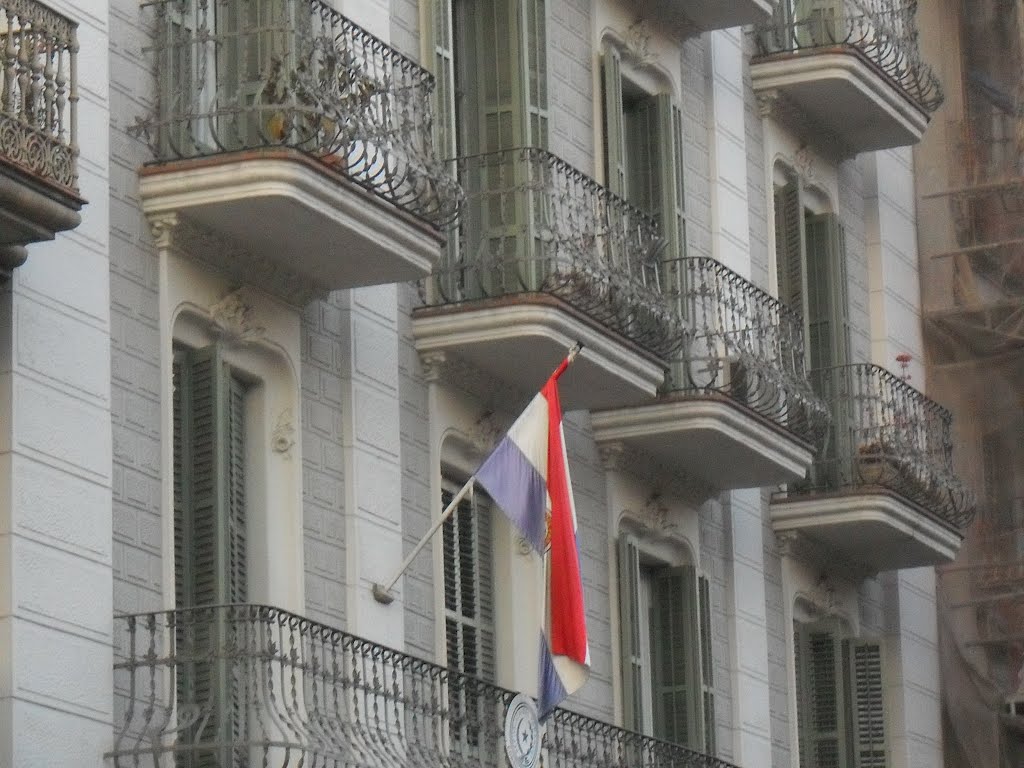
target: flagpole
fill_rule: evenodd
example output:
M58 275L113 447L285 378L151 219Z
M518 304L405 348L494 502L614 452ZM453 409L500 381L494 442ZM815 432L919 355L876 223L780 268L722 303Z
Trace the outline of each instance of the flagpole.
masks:
M476 481L475 473L453 498L436 521L403 561L391 579L385 584L374 582L372 586L372 592L375 599L381 604L388 605L395 599L391 591L397 581L408 568L419 553L456 509L467 493L471 491ZM583 344L577 340L570 349L562 366L569 366L583 349Z
M383 604L390 604L394 598L390 591L397 581L427 543L444 523L453 513L466 494L472 490L477 477L473 475L452 499L440 516L403 561L392 578L385 585L375 582L372 588L374 599Z

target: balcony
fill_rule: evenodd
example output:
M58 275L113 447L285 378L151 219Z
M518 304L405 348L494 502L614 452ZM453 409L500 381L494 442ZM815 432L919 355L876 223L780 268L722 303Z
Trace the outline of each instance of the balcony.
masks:
M930 67L921 62L914 16L917 4L911 0L889 0L884 3L864 4L847 0L792 5L784 0L778 6L772 21L754 30L759 52L751 61L752 84L762 101L770 102L781 97L784 105L794 105L815 132L823 130L835 138L847 154L911 145L920 140L932 114L943 100L940 84Z
M598 443L621 443L698 479L715 491L772 485L803 477L812 459L811 441L827 419L825 408L812 391L804 370L803 332L801 319L764 291L711 258L684 258L665 261L661 268L665 292L685 324L679 351L672 356L668 377L658 400L639 406L593 413L592 422Z
M458 212L459 189L433 151L431 136L433 79L426 71L318 0L287 0L263 4L231 0L154 2L158 97L152 114L137 129L150 143L155 158L139 172L144 212L154 220L170 215L200 231L188 248L190 254L254 281L262 274L288 274L326 290L421 278L436 266L443 240L438 230Z
M503 750L505 712L515 693L281 610L257 605L230 605L126 616L115 619L118 644L113 671L117 704L112 760L114 768L142 765L265 766L285 768L301 766L506 766ZM624 768L628 765L658 765L679 768L732 768L723 761L577 714L557 709L547 723L541 747L546 768Z
M561 379L562 400L567 409L605 407L652 398L664 377L663 357L677 340L679 326L660 289L657 255L663 246L654 221L576 169L543 149L525 148L461 158L456 163L466 199L457 234L450 241L444 264L424 283L424 305L413 313L413 333L420 356L436 355L466 363L522 393L535 392L575 340L585 343L585 351Z
M690 0L684 4L675 0L639 0L640 17L665 26L674 33L687 36L707 31L737 27L762 22L771 16L774 0Z
M79 211L85 202L78 195L77 92L76 58L78 49L76 24L45 6L32 0L0 0L0 58L2 62L2 90L0 94L0 270L7 273L25 260L25 245L54 238L57 232L73 229L80 223Z
M811 372L815 387L832 408L832 425L818 444L818 455L807 479L775 497L769 509L775 531L802 531L852 562L874 571L939 564L951 560L958 551L964 530L974 515L974 496L952 470L951 418L949 412L900 379L879 366L860 364Z

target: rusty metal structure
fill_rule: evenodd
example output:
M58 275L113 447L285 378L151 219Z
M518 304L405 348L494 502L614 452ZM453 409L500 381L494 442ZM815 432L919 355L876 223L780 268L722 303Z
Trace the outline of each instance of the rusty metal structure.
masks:
M944 700L943 719L947 768L1007 768L1024 765L1024 7L999 0L944 0L929 7L922 19L922 41L940 63L947 98L944 114L915 151L923 300L931 393L952 405L958 427L960 470L980 492L978 513L956 562L939 570L939 612Z

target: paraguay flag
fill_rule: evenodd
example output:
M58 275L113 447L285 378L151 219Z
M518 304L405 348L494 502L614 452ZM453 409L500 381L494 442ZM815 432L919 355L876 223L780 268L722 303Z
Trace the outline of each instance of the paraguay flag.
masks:
M578 690L588 678L590 662L576 531L577 521L570 483L557 381L571 360L571 355L558 368L477 472L476 479L543 559L545 596L537 614L540 636L539 716L543 721L566 696Z

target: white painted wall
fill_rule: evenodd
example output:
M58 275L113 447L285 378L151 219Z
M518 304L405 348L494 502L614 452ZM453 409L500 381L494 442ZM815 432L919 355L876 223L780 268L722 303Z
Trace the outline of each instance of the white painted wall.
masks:
M108 6L104 0L54 1L52 8L78 22L80 192L88 202L77 230L57 235L56 241L30 246L28 260L0 292L0 765L21 767L99 765L110 744L112 721L112 598L111 431L108 170Z

